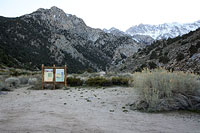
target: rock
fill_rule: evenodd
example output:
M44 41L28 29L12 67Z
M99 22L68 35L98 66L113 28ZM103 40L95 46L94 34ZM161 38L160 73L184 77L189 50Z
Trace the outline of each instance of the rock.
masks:
M133 110L147 110L149 106L147 102L143 101L136 101L136 102L130 105L130 109Z
M104 76L106 73L104 71L100 71L102 72L99 72L100 76Z
M196 110L200 110L200 103L198 104L196 104L195 107Z
M22 85L28 84L28 77L20 77L19 80L20 80L20 84L24 84Z
M30 85L36 85L38 82L37 78L29 78L28 83Z
M1 81L0 83L0 91L2 91L5 87L5 86Z
M114 110L110 110L110 112L114 112Z
M9 87L18 87L20 85L20 81L19 78L15 77L9 77L11 78L7 78L5 81L6 85Z
M49 89L53 90L54 88L53 84L44 84L44 89Z

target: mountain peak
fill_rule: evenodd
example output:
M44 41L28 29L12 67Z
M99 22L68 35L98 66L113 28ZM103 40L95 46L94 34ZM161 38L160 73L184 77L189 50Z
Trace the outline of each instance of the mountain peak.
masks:
M110 28L109 30L105 29L104 28L104 32L113 34L114 35L118 36L122 36L126 35L124 32L114 27Z
M30 14L25 15L25 17L29 17L35 19L45 20L46 24L47 25L51 28L53 27L57 29L73 30L80 33L80 32L88 30L86 25L82 19L75 16L76 15L67 14L61 9L55 6L54 6L49 9L39 8L37 11Z
M53 6L49 9L54 10L61 10L61 9L55 6Z
M61 14L66 14L63 10L55 6L52 6L49 10L54 13Z
M55 6L53 6L49 9L40 8L36 11L39 12L46 14L65 14L65 12L61 9ZM33 15L35 13L34 11Z
M193 23L187 23L183 24L175 22L171 23L166 23L157 25L141 24L134 26L128 29L125 33L131 35L131 36L138 35L146 35L150 36L154 39L156 40L172 38L179 36L181 36L190 32L191 31L193 31L200 27L200 22L198 21L197 21Z

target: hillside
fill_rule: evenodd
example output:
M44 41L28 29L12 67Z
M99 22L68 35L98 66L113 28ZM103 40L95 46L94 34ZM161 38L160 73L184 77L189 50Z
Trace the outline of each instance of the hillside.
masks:
M120 71L125 72L130 71L128 72L140 71L144 68L149 68L151 69L159 67L163 67L169 70L177 70L193 72L200 74L200 29L196 30L184 35L181 37L177 37L172 39L170 38L166 40L163 40L157 41L151 45L148 46L143 49L140 50L132 56L127 59L126 60L122 65L114 66L113 66L109 69L116 71Z
M51 9L40 9L30 14L15 18L0 17L0 48L1 54L7 57L0 57L1 65L5 66L14 67L20 67L28 69L40 69L42 63L46 66L51 66L54 64L58 66L62 65L67 64L69 72L79 72L90 69L90 70L97 71L105 70L112 62L117 64L138 50L138 48L142 48L144 46L137 43L128 36L118 36L111 34L105 32L99 29L94 29L86 25L82 19L75 16L76 15L67 14L60 9L56 7L52 7Z

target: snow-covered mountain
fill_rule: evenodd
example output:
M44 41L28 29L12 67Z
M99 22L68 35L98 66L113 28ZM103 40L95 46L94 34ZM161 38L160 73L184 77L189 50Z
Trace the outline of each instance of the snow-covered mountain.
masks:
M137 34L135 35L131 35L120 30L114 27L113 27L109 29L103 29L104 32L114 34L112 35L119 36L130 36L133 40L137 42L137 43L144 44L148 45L152 43L154 40L151 36L145 35L141 35Z
M103 29L104 32L114 34L112 35L120 36L124 36L126 33L114 27L113 27L109 29Z
M174 22L175 23L166 23L157 25L141 24L134 26L128 29L125 33L131 35L131 36L138 35L147 35L152 37L153 39L158 40L162 39L173 38L179 36L183 36L181 35L186 34L199 28L200 26L200 20L193 23L187 23L183 24Z

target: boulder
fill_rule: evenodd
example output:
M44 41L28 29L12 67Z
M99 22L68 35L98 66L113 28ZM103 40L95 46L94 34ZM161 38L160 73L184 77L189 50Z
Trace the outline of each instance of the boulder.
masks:
M101 77L105 75L106 73L103 71L99 72L99 73Z
M137 101L130 105L130 109L133 110L147 110L149 106L148 103L142 100L143 101Z
M2 91L5 85L1 82L0 83L0 91Z
M8 86L7 87L5 83L1 82L0 83L0 91L11 91L11 90Z
M38 84L38 79L36 78L29 78L28 83L30 85L34 85Z
M7 78L5 81L6 85L9 87L18 87L20 85L20 81L19 78L15 77L9 77L11 78Z
M19 80L20 80L20 84L24 85L28 84L28 77L20 77Z

